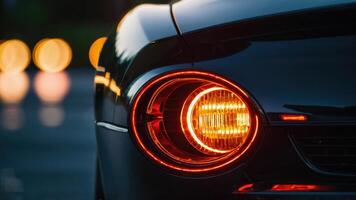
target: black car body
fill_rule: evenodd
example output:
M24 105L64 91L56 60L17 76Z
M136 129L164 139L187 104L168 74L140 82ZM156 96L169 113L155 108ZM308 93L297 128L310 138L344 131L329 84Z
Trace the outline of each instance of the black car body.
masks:
M104 46L95 80L96 86L96 124L98 148L98 197L110 200L123 199L176 199L273 198L331 198L356 199L356 6L356 0L317 0L313 1L251 0L247 1L231 0L184 0L168 5L141 5L129 12L120 22ZM256 136L247 149L227 164L205 168L200 171L192 165L192 172L184 162L174 162L167 158L147 135L148 130L143 124L160 118L152 114L144 113L159 86L169 81L190 80L195 76L224 85L233 87L246 95L256 118L255 124ZM188 93L176 94L177 104L170 109L179 109ZM168 114L161 117L179 124L179 118Z

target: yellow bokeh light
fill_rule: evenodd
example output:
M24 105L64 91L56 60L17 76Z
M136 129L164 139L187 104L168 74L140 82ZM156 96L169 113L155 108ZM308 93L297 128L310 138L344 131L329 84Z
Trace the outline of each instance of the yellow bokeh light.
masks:
M52 39L44 39L38 42L35 47L33 53L33 58L35 65L43 71L53 73L62 71L66 68L68 67L71 62L72 58L72 50L70 46L67 42L62 39L56 38Z
M49 104L55 104L61 102L65 97L69 91L70 87L70 80L66 72L53 73L39 72L36 76L34 82L34 89L36 93L42 102Z
M107 41L107 37L102 37L93 42L95 43L93 43L91 46L89 52L89 59L93 67L95 67L97 70L98 66L99 60L102 49L103 48L106 41Z
M7 72L5 73L0 73L0 101L6 104L15 104L19 103L23 100L27 93L29 89L29 87L30 81L28 76L25 72L15 73L11 73Z
M13 40L4 41L0 42L0 71L5 72L21 72L25 70L28 66L30 62L31 58L31 53L29 48L25 43L20 40L15 39Z

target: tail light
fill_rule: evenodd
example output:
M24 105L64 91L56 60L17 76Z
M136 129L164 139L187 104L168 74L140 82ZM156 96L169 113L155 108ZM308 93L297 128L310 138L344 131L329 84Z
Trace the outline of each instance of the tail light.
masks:
M251 183L243 185L237 188L234 193L250 193L269 192L318 192L337 191L338 189L337 187L325 185L305 184L272 184L261 182L259 183L255 183L253 184ZM338 186L341 187L343 186Z
M281 117L280 118L284 121L295 121L293 122L302 121L307 121L307 117L306 115L292 114L283 114L279 116Z
M259 125L259 119L256 106L247 93L238 86L223 78L209 73L194 71L183 71L164 75L146 84L134 98L131 116L131 127L135 140L142 151L151 159L167 168L182 172L191 173L213 172L223 168L232 167L245 156L257 137Z
M277 185L273 185L273 188L272 186L271 191L326 191L330 188L325 186L316 185L294 184L275 184Z

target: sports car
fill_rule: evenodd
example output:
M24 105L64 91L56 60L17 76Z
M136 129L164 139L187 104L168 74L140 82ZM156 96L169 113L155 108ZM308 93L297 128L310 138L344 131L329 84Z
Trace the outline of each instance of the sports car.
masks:
M96 198L109 200L128 199L346 199L356 199L356 0L183 0L165 4L145 4L137 6L125 15L114 28L103 48L95 78L95 102L98 154L97 165Z

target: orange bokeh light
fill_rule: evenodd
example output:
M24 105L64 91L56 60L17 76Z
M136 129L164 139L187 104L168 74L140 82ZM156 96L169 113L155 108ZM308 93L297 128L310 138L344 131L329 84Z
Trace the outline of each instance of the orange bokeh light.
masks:
M94 42L91 46L89 52L89 59L93 67L97 69L98 67L99 60L102 49L103 48L106 41L107 41L107 37L102 37L94 41Z
M55 104L61 102L65 97L69 91L70 87L70 79L66 73L65 72L53 73L39 72L36 76L34 82L34 89L39 98L45 103L50 104Z
M0 71L5 72L21 72L25 70L28 66L30 62L31 58L31 55L29 47L22 41L20 40L15 39L11 40L0 42Z
M23 100L27 93L29 89L29 87L30 81L28 75L24 72L16 73L12 73L6 72L8 73L0 73L0 101L7 104L15 104L19 103Z
M62 39L56 38L52 39L44 39L38 42L35 47L33 51L33 58L34 62L38 68L40 68L42 71L49 72L53 73L62 71L68 67L72 59L72 50L70 46L67 42Z

